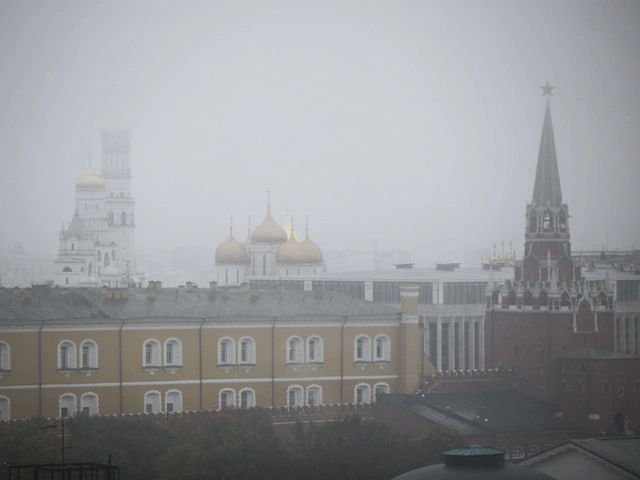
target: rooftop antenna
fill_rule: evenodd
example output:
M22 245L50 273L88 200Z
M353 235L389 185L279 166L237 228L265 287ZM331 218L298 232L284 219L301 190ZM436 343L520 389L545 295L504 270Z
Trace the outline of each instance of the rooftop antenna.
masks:
M308 227L309 219L308 215L309 214L305 215L305 229L306 235L308 238Z
M230 236L234 235L233 234L233 216L231 213L230 218Z
M251 232L251 216L249 216L248 219L248 235L250 238Z
M268 205L268 209L270 212L270 198L271 192L269 188L267 190L268 203L267 207Z

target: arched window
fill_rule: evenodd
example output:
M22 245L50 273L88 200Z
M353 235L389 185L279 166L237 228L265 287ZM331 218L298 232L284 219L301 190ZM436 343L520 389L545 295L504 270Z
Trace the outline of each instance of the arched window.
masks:
M59 417L71 417L75 415L76 411L76 395L69 393L67 393L60 396L59 403Z
M384 383L380 382L382 383L377 383L374 387L374 396L373 401L376 402L379 394L388 394L390 391L389 385L386 383Z
M299 385L288 386L287 393L287 406L291 407L302 406L303 404L303 388Z
M98 405L98 397L95 393L89 392L82 395L81 400L81 411L83 415L87 416L91 416L99 414Z
M307 405L311 406L316 405L322 405L322 388L318 385L311 385L307 387Z
M64 370L67 369L76 369L76 346L72 341L66 340L59 344L58 349L58 369Z
M551 215L549 211L546 211L543 215L543 229L547 230L551 228L552 227L551 222Z
M303 343L300 337L294 336L296 337L290 337L287 341L287 363L303 363Z
M567 291L564 291L561 296L561 300L560 302L562 307L570 307L571 305L570 297Z
M11 360L10 347L7 342L2 341L0 344L0 372L7 372L11 370Z
M175 338L171 338L165 341L165 354L164 358L166 366L182 366L182 353L181 342Z
M74 251L75 249L75 245L72 241L71 246L71 250Z
M154 339L149 339L144 343L143 348L143 367L161 367L160 347L160 342Z
M109 226L113 225L114 216L112 211L109 211L108 214L108 224Z
M321 337L315 335L311 336L307 339L307 362L312 363L323 363L323 342Z
M178 412L182 412L182 393L177 390L169 390L166 394L166 406L165 410L167 413Z
M525 457L524 453L524 449L521 446L517 446L513 448L512 454L512 458L515 459L521 459Z
M8 397L4 396L0 396L0 421L8 421L11 419L10 410L10 401Z
M249 388L245 388L240 391L240 408L245 409L255 407L255 394L254 390Z
M239 353L238 364L244 364L253 365L256 363L255 356L255 341L250 337L244 337L239 340Z
M64 273L71 273L72 271L73 270L69 267L65 267L63 270Z
M234 339L227 337L220 339L218 346L218 365L231 365L235 364L235 344Z
M157 391L150 391L145 393L144 400L144 413L150 414L151 413L161 413L161 394Z
M539 453L539 450L537 446L535 445L533 445L529 447L527 453L527 457L530 457L535 455Z
M529 220L529 231L531 232L535 232L537 229L537 217L535 212L533 211L532 210Z
M375 361L390 361L390 341L388 336L384 335L378 335L375 339Z
M90 340L86 340L81 343L80 348L80 367L84 369L98 369L98 350L97 345L94 341Z
M530 290L526 290L523 295L523 305L526 306L532 306L533 304L533 294Z
M235 407L235 391L232 389L222 389L220 393L219 403L220 409L231 408Z
M355 389L354 402L358 404L370 403L371 399L371 395L370 386L367 384L363 383L356 385Z
M104 255L104 265L105 267L109 265L110 263L110 258L108 253L107 251Z
M548 305L548 297L546 291L542 290L539 295L539 303L540 307L547 307Z
M126 213L127 212L123 211L121 213L121 225L126 225Z
M102 257L101 250L98 250L96 258L96 260L98 263L102 261Z
M365 335L359 335L354 342L354 361L370 361L371 355L370 338Z
M93 273L93 262L89 262L88 267L88 276L91 276Z
M561 212L559 216L559 226L561 230L562 231L563 231L567 228L567 224L566 217L564 213L565 212Z

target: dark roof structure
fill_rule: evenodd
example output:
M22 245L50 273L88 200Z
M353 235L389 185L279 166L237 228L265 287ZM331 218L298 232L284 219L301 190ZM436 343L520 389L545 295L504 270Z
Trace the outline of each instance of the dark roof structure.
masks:
M566 419L557 417L553 406L515 391L486 391L488 392L450 393L438 393L421 395L389 394L382 396L379 401L388 402L442 426L452 428L464 435L484 435L496 432L553 430L558 429L576 429L575 425Z
M458 479L462 480L471 479L499 479L548 480L553 478L546 474L512 464L505 463L504 453L497 449L472 445L471 447L452 450L444 453L445 463L421 468L408 472L394 478L394 480L424 480Z
M549 104L547 104L545 114L539 150L532 204L539 206L558 206L562 204L562 198L560 182L555 145L553 128Z
M523 462L523 465L531 466L548 458L558 458L559 454L573 450L583 451L600 459L604 463L635 476L629 478L640 478L640 437L606 437L602 438L594 438L571 440L541 453Z
M157 322L178 319L203 321L201 319L222 320L275 318L290 319L353 319L364 318L399 319L400 310L335 292L279 291L275 290L243 291L238 289L216 290L195 289L191 291L180 291L168 288L155 290L153 297L144 289L138 289L122 298L110 298L98 288L86 289L84 296L79 289L56 288L33 290L31 300L21 291L17 295L12 290L0 288L0 323L9 324L19 323L24 324L63 320L81 323L128 319ZM91 310L94 305L98 307L98 316L91 319ZM125 289L115 289L124 294Z

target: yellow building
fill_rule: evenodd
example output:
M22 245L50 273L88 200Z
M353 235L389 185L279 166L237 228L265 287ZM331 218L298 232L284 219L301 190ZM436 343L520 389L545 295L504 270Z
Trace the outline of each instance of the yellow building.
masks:
M401 285L401 310L334 292L232 289L221 289L214 283L206 290L190 284L177 290L163 288L152 281L147 289L66 289L62 288L0 289L0 421L38 416L55 417L78 413L103 414L182 411L230 407L289 406L373 402L380 392L412 393L419 387L422 376L434 370L422 353L423 331L419 322L417 286Z

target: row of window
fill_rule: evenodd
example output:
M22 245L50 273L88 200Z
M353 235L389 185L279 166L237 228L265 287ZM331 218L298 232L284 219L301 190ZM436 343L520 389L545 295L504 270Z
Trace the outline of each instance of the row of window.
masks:
M74 341L66 340L59 344L58 349L58 358L57 369L62 370L79 368L86 369L98 369L98 348L96 343L91 340L84 340L77 351ZM79 356L76 359L76 350Z
M83 369L97 369L99 365L98 358L98 344L92 340L87 339L80 343L78 348L72 340L64 340L58 344L57 366L58 370ZM182 342L175 338L169 338L162 344L156 339L146 340L143 345L142 358L142 367L182 367ZM237 353L235 339L228 337L224 337L218 341L218 365L254 365L256 361L256 343L252 337L241 337L237 343ZM323 340L319 335L311 335L304 341L300 336L293 336L287 339L286 362L292 364L305 363L324 363ZM377 335L372 343L368 335L358 335L354 342L354 362L381 361L390 362L390 338L385 335ZM10 345L6 342L0 342L0 371L11 371Z
M162 402L162 396L159 391L151 390L144 394L143 413L182 412L182 392L175 390L169 390L165 393L164 410ZM287 407L307 406L323 405L323 391L321 386L313 384L306 387L306 389L299 385L292 385L287 388ZM237 393L233 388L225 388L220 390L218 404L220 409L231 408L251 408L256 406L255 390L248 388L243 388ZM377 395L389 393L389 385L385 383L379 383L374 386L372 399L370 384L362 383L357 385L354 390L354 403L366 403L375 402ZM70 417L76 415L78 403L76 395L71 393L65 393L59 397L59 417ZM81 395L80 402L80 413L90 416L99 414L99 396L91 391ZM10 421L10 401L8 397L0 396L0 421Z
M517 446L512 449L511 458L514 459L521 459L525 458L525 454L524 450L521 446ZM539 453L539 448L535 445L533 445L528 448L527 454L527 458L533 456ZM500 448L504 453L506 459L510 459L509 450L505 447Z

